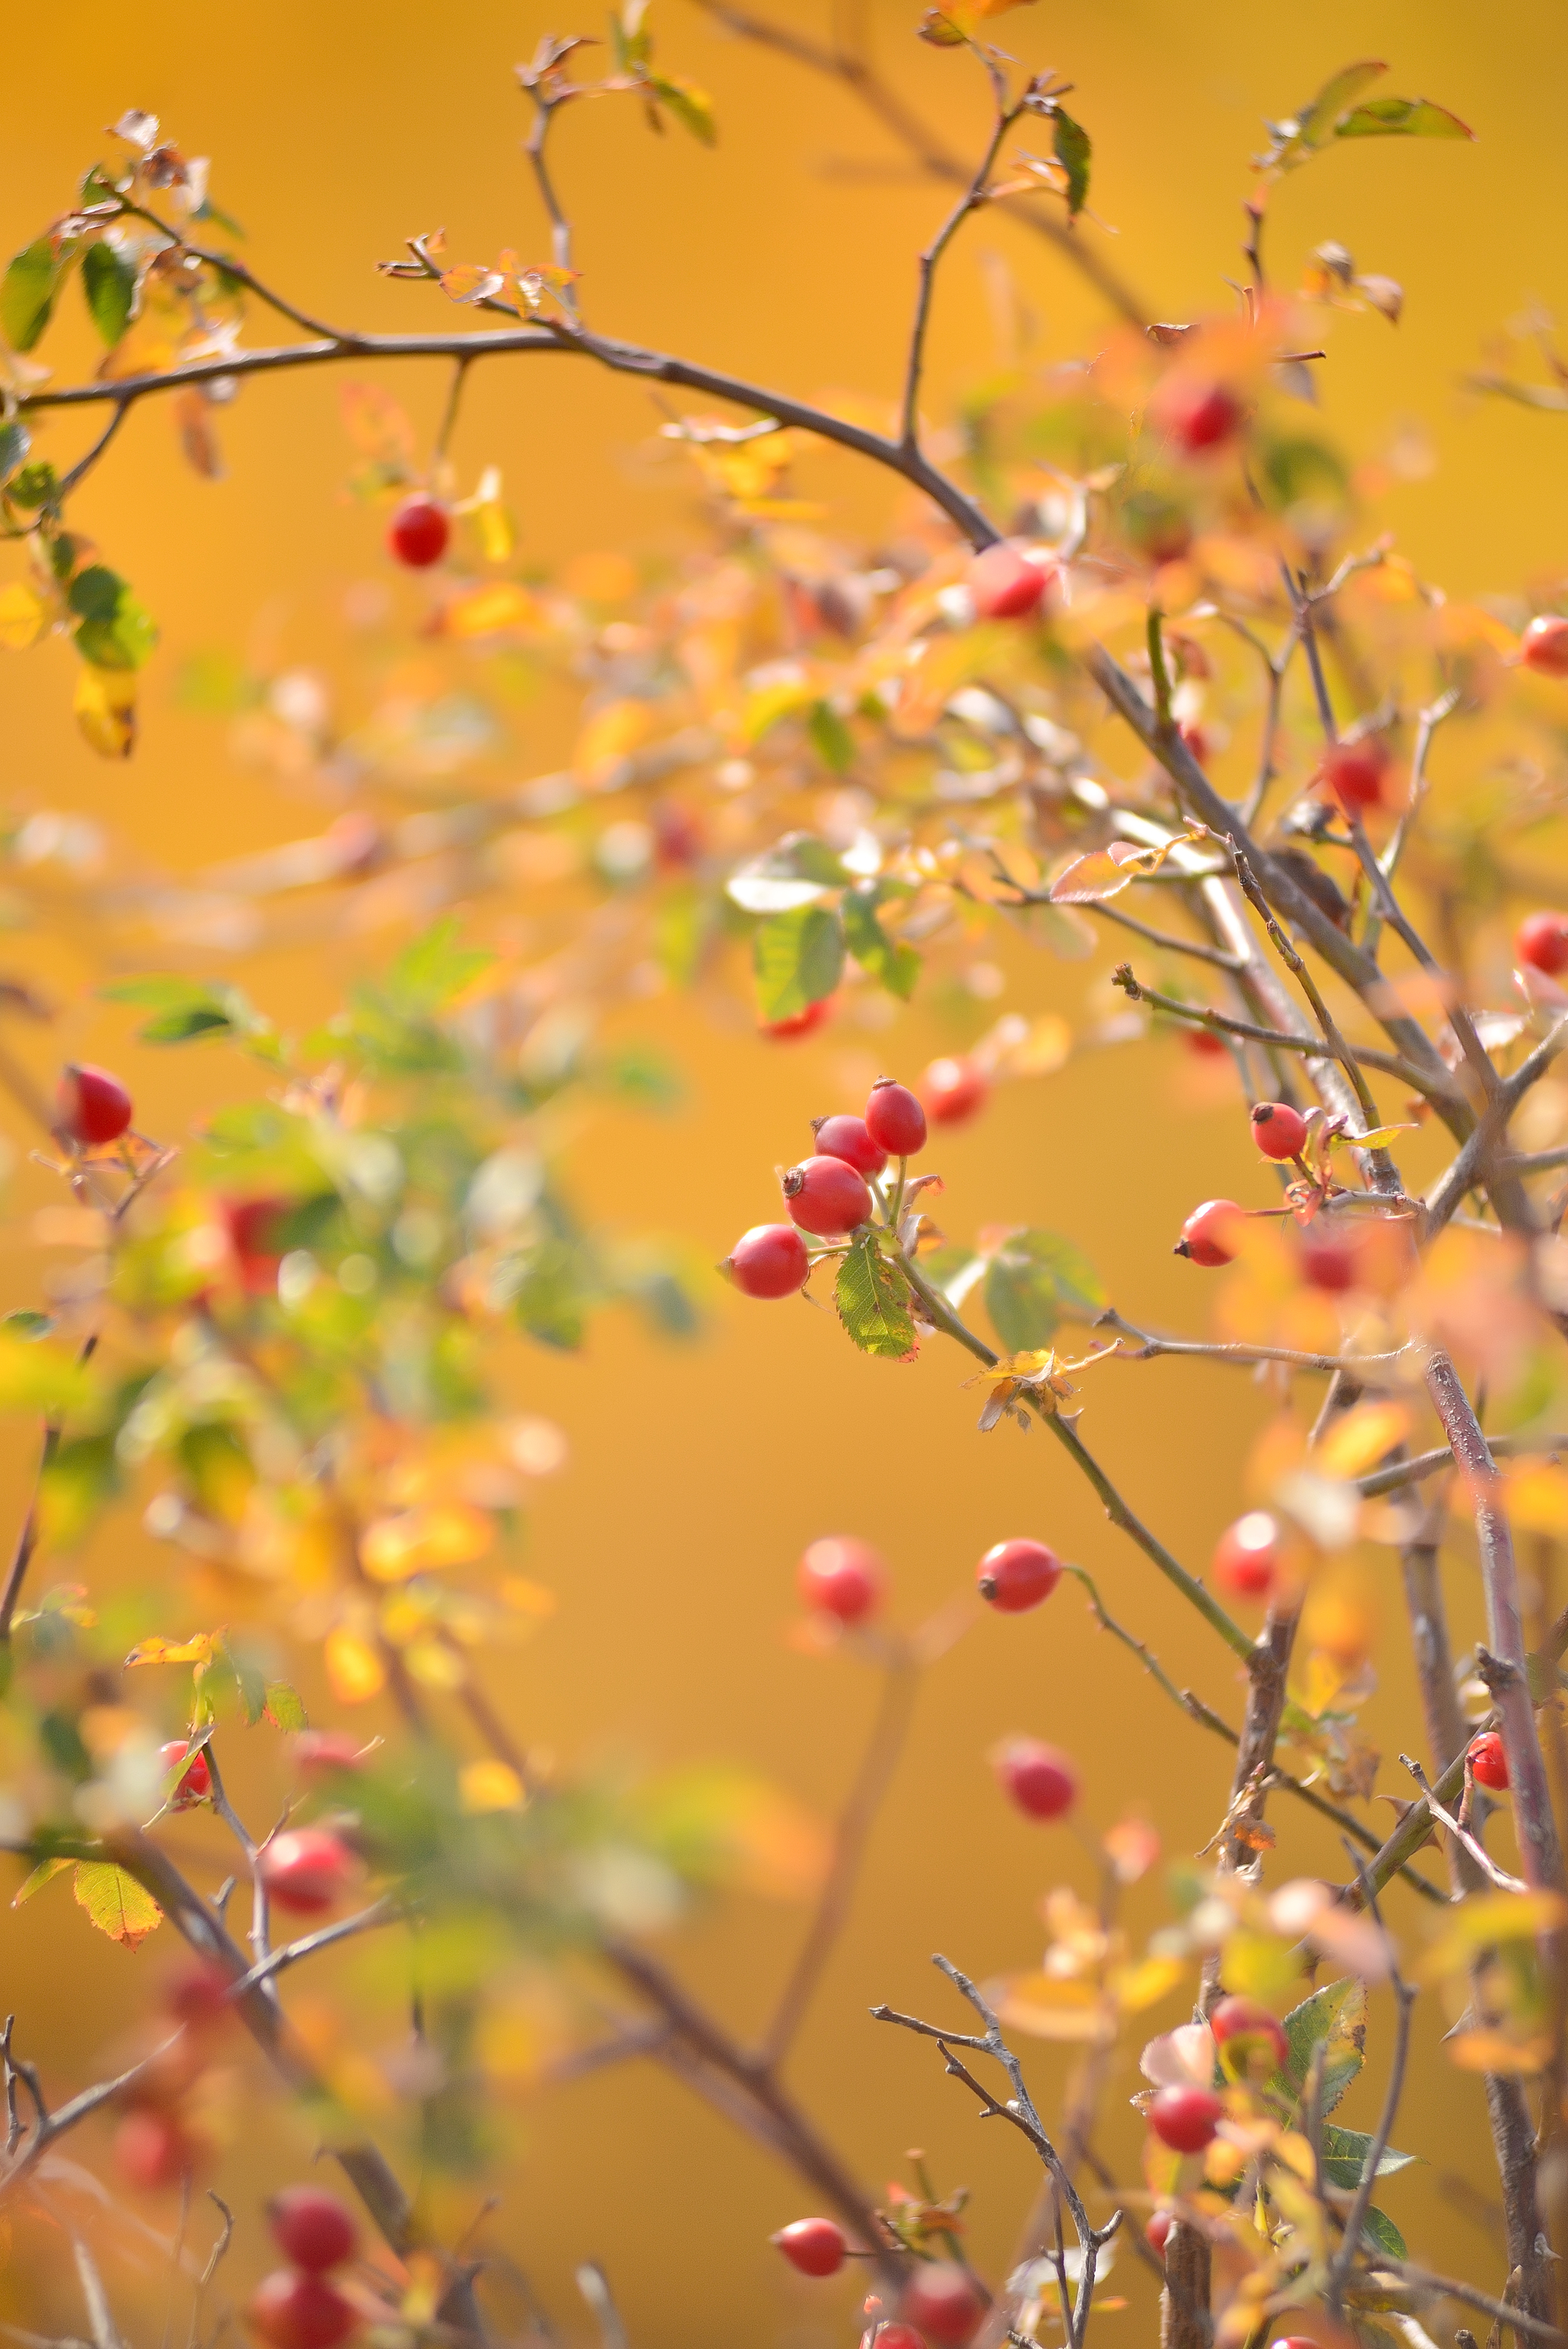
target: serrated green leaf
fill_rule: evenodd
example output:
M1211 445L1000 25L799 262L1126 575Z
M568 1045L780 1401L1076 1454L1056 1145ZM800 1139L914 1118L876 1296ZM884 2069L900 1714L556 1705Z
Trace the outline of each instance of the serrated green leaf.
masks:
M847 1332L859 1350L880 1358L905 1361L913 1358L917 1349L907 1286L901 1273L882 1253L872 1234L863 1230L851 1243L848 1253L841 1264L835 1285L835 1308Z
M1066 172L1068 180L1067 200L1069 217L1076 217L1083 209L1088 191L1092 144L1087 130L1058 107L1053 118L1053 142L1055 158Z
M1015 1353L1047 1345L1062 1318L1091 1319L1108 1304L1107 1294L1088 1260L1072 1242L1045 1231L1028 1230L1013 1235L994 1253L985 1276L984 1294L987 1312L1006 1350Z
M238 988L170 975L120 982L102 989L106 999L149 1009L155 1015L138 1032L139 1040L162 1044L180 1044L205 1037L230 1033L252 1037L265 1033L269 1026Z
M1353 2192L1361 2183L1375 2139L1369 2135L1325 2124L1322 2135L1325 2176L1336 2186ZM1393 2174L1417 2162L1419 2158L1387 2147L1380 2158L1377 2173L1379 2177Z
M1408 2254L1402 2233L1386 2213L1373 2206L1365 2212L1362 2223L1364 2235L1382 2254L1400 2261L1408 2260Z
M1386 97L1362 102L1335 124L1333 135L1337 140L1385 136L1473 140L1475 134L1457 115L1428 99Z
M400 1012L428 1014L449 1005L495 957L489 950L465 947L459 944L459 922L456 916L444 916L413 942L398 956L387 978L387 995Z
M89 315L103 341L111 348L123 337L134 307L137 284L136 270L128 258L101 238L91 244L83 258L83 289Z
M833 992L841 974L844 951L844 930L837 912L826 906L812 905L771 916L759 924L753 939L753 960L759 1014L766 1022L796 1015Z
M26 426L17 419L0 427L0 483L5 483L25 462L31 449L31 437Z
M852 767L856 755L854 740L844 719L828 699L820 699L813 706L808 720L807 730L814 750L831 772L840 775L847 774Z
M12 259L0 284L0 331L15 350L23 354L36 347L49 321L58 286L68 262L68 253L58 253L52 239L46 235L34 241Z
M140 1883L117 1864L95 1861L78 1861L75 1868L74 1896L98 1930L132 1951L162 1922L162 1909Z
M11 1905L14 1909L21 1906L55 1878L72 1865L68 1858L55 1857L43 1859L33 1868L13 1897Z
M658 103L665 107L689 133L702 144L711 147L717 143L717 124L712 102L707 93L683 77L668 75L650 75L646 85Z
M844 941L855 959L891 993L906 1001L911 998L922 968L922 958L911 946L888 938L877 916L878 893L874 886L849 891L841 901L841 911Z
M1317 2044L1326 2043L1321 2110L1325 2116L1333 2111L1363 2065L1367 2015L1367 1997L1364 1984L1351 1977L1326 1985L1295 2008L1284 2019L1288 2048L1284 2075L1298 2099L1305 2095Z

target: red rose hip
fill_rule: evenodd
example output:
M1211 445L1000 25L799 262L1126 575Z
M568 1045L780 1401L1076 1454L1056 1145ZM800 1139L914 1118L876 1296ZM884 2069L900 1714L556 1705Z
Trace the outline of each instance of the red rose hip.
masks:
M1568 916L1553 911L1540 911L1526 917L1515 933L1514 950L1518 961L1554 978L1568 968Z
M1542 615L1532 619L1526 627L1521 644L1520 659L1522 664L1535 672L1556 678L1568 677L1568 620L1555 615Z
M1493 1791L1507 1791L1511 1783L1506 1751L1501 1735L1495 1732L1485 1732L1475 1737L1468 1750L1467 1758L1471 1774L1480 1784Z
M1078 1791L1078 1771L1070 1757L1052 1746L1033 1739L1018 1738L1008 1741L993 1758L998 1781L1017 1809L1032 1820L1049 1821L1065 1816L1072 1807Z
M1203 1203L1185 1220L1174 1252L1206 1268L1217 1268L1233 1260L1244 1212L1233 1201L1213 1200Z
M1300 1113L1286 1103L1264 1102L1255 1104L1251 1112L1253 1138L1263 1154L1274 1161L1293 1160L1299 1157L1307 1137L1306 1123Z
M794 2221L773 2235L769 2240L799 2271L811 2278L823 2278L835 2274L844 2262L847 2251L846 2237L836 2223L826 2217L812 2217Z
M843 1160L866 1178L879 1176L888 1164L887 1154L872 1137L862 1119L848 1114L841 1114L811 1121L817 1154Z
M1224 446L1236 435L1243 419L1242 404L1225 386L1217 382L1177 377L1168 378L1156 393L1150 406L1150 417L1157 429L1188 456L1199 456Z
M249 2302L247 2316L250 2328L274 2349L335 2349L360 2326L360 2316L354 2305L326 2277L293 2268L277 2270L263 2279Z
M171 1808L179 1810L186 1809L207 1799L211 1792L211 1774L205 1750L196 1754L181 1775L169 1801ZM190 1750L187 1740L180 1739L164 1744L159 1750L166 1774L185 1759Z
M346 1887L355 1871L352 1854L337 1836L324 1828L307 1827L282 1832L265 1846L258 1860L263 1881L273 1901L284 1909L302 1914L320 1913L330 1908Z
M789 1215L796 1225L821 1238L842 1237L868 1220L873 1211L871 1195L861 1175L843 1160L829 1155L815 1155L791 1169L783 1178L783 1190Z
M923 1094L933 1124L951 1126L965 1123L984 1106L992 1090L988 1077L975 1062L964 1057L946 1057L933 1061L923 1074Z
M926 1113L917 1097L906 1088L886 1078L879 1079L869 1098L864 1118L872 1139L892 1156L913 1155L924 1147L927 1137Z
M1253 1511L1237 1520L1221 1536L1213 1555L1213 1571L1222 1586L1235 1594L1251 1598L1262 1597L1271 1589L1278 1565L1281 1536L1277 1521L1268 1512Z
M1160 2210L1152 2214L1145 2228L1145 2237L1150 2248L1160 2259L1163 2260L1174 2220L1171 2211Z
M804 1606L815 1612L830 1615L845 1625L859 1624L876 1611L885 1586L886 1569L880 1554L865 1542L851 1537L828 1537L812 1542L803 1553L798 1571L798 1591Z
M802 1039L825 1024L831 1015L834 999L828 997L813 1001L799 1012L770 1022L758 1022L759 1033L770 1041L787 1042Z
M1388 751L1377 738L1370 737L1353 742L1336 743L1329 748L1318 770L1317 782L1335 796L1347 812L1354 813L1382 802L1385 781L1391 763Z
M1238 1994L1222 1998L1209 2014L1210 2026L1226 2072L1235 2077L1252 2075L1266 2079L1284 2067L1289 2052L1285 2032L1276 2017L1256 2001Z
M1022 618L1037 611L1057 574L1056 562L1042 551L1033 552L1017 541L1004 541L982 550L970 563L967 580L976 616L987 620Z
M119 1138L129 1129L133 1112L132 1098L120 1081L110 1072L94 1064L67 1064L57 1091L57 1113L58 1130L86 1148L102 1147Z
M994 1545L980 1559L976 1578L979 1594L999 1612L1025 1612L1047 1599L1059 1582L1063 1569L1060 1559L1045 1545L1030 1538L1015 1538Z
M116 2166L126 2184L136 2191L150 2193L168 2190L177 2187L194 2167L192 2146L177 2119L168 2112L140 2106L126 2114L116 2129L113 2150Z
M901 2311L927 2343L936 2344L936 2349L962 2349L970 2341L985 2314L986 2304L972 2277L954 2261L934 2261L919 2263L902 2297Z
M344 2263L354 2255L357 2233L350 2213L338 2199L324 2189L307 2185L283 2189L268 2205L269 2226L279 2249L296 2268L321 2273Z
M403 502L395 512L387 529L387 548L397 560L407 567L423 568L436 564L446 552L450 539L450 522L445 508L428 496L419 492Z
M725 1262L738 1288L751 1299L778 1299L799 1291L810 1268L810 1257L799 1231L791 1225L776 1224L752 1227L742 1236Z
M1224 2109L1220 2096L1197 2085L1163 2087L1155 2093L1148 2115L1155 2135L1170 2148L1184 2155L1201 2152L1212 2141Z

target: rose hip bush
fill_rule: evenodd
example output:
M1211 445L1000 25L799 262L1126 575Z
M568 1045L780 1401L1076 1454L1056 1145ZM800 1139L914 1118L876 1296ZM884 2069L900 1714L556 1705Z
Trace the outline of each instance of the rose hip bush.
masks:
M995 45L998 0L929 8L913 27L994 101L992 135L967 162L901 113L923 170L952 184L917 271L902 387L874 386L875 423L624 341L593 316L572 226L564 125L583 105L632 104L655 129L716 134L706 96L655 48L644 0L619 7L604 51L548 36L518 71L549 259L450 253L438 233L383 264L412 305L406 335L324 325L252 267L205 162L126 112L0 285L0 637L14 651L63 640L76 656L75 721L106 758L132 756L155 617L76 523L75 493L144 403L170 411L199 471L215 467L222 408L290 367L340 368L351 486L384 561L421 576L424 675L412 697L356 679L338 708L314 672L187 667L191 704L229 720L236 750L292 778L331 778L343 810L323 831L149 906L80 848L80 827L18 816L6 835L9 878L39 926L60 916L114 939L121 967L199 904L211 952L319 931L376 900L425 910L314 1036L288 1035L221 970L108 989L167 1047L238 1054L253 1078L189 1137L143 1133L112 1070L73 1065L52 1098L0 1063L89 1250L0 1328L0 1398L36 1442L33 1491L2 1590L6 1847L61 1933L184 1944L178 1971L149 1971L142 2049L124 2070L82 2078L83 2050L36 2048L26 2013L1 2038L8 2129L0 2166L26 2289L53 2327L120 2338L105 2251L128 2205L194 2345L239 2323L274 2349L545 2335L507 2282L504 2220L439 2224L430 2182L490 2159L484 2024L509 1967L581 2017L616 2013L587 2062L638 2051L751 2133L780 2165L774 2243L872 2349L1061 2337L1109 2325L1111 2264L1150 2269L1167 2344L1429 2344L1461 2322L1559 2338L1568 2274L1563 2144L1567 1927L1554 1545L1568 1531L1568 885L1560 878L1568 589L1450 599L1399 551L1324 434L1310 402L1331 312L1361 314L1351 332L1380 335L1402 290L1325 242L1298 284L1273 274L1266 232L1274 188L1339 141L1469 140L1447 108L1351 66L1270 127L1246 202L1245 275L1214 316L1150 319L1104 258L1091 174L1115 115ZM666 1085L648 1056L603 1040L603 1016L654 987L748 1004L760 1052L887 998L887 1067L779 1173L772 1219L742 1231L720 1266L746 1310L830 1304L866 1375L954 1348L985 1438L1059 1447L1212 1636L1218 1671L1243 1675L1239 1723L1171 1679L1041 1531L975 1527L977 1599L1004 1619L1083 1591L1131 1682L1211 1773L1214 1832L1173 1872L1168 1920L1141 1947L1122 1920L1123 1892L1160 1859L1154 1827L1085 1825L1095 1758L1005 1734L991 1756L998 1798L1051 1838L1080 1836L1098 1869L1093 1899L1058 1885L1039 1966L978 1985L949 1957L935 2020L878 2007L876 2018L934 2043L1037 2175L1016 2258L983 2277L965 2252L963 2198L925 2176L878 2204L784 2076L848 1899L920 1677L963 1626L895 1629L887 1564L858 1533L825 1532L799 1562L806 1638L859 1657L883 1682L862 1766L779 2008L755 2047L725 2031L648 1946L645 1927L718 1889L789 1871L779 1799L743 1775L611 1785L530 1750L476 1671L480 1652L534 1635L553 1604L508 1557L532 1481L561 1465L553 1428L497 1403L509 1348L575 1348L598 1307L688 1335L716 1276L676 1242L588 1228L555 1166L562 1123L600 1097L657 1100ZM1257 1144L1256 1181L1170 1233L1191 1283L1192 1335L1116 1310L1068 1236L996 1229L982 1198L945 1198L931 1150L944 1130L1135 1035L1205 1062ZM523 565L502 482L463 421L469 371L564 356L661 387L664 455L691 471L707 518L663 570L584 548L559 579ZM1272 1413L1212 1559L1182 1562L1079 1431L1115 1399L1109 1364L1166 1355L1241 1365ZM975 396L965 457L922 403L925 337L952 246L997 204L1103 294L1107 331L1082 364L1030 366ZM1498 2183L1499 2251L1486 2273L1405 2243L1395 2138L1418 1998L1440 2007L1444 2062L1482 2076ZM1123 1000L1077 1035L1055 1014L1005 1013L963 1053L902 1068L896 1009L990 934L1108 957ZM415 2054L373 2126L356 2087L355 2014L306 2027L296 1983L340 1945L401 1937L428 1984L414 2002ZM356 2211L301 2179L269 2219L225 2203L217 2085L243 2045L306 2116ZM1357 1718L1373 1684L1372 1634L1334 1599L1359 1544L1396 1553L1418 1707L1394 1771ZM465 799L450 780L504 735L504 681L520 666L579 698L569 768ZM814 440L881 471L898 498L880 543L857 546L792 496L791 471ZM697 0L779 68L832 76L887 114L887 85L855 47ZM168 1546L169 1573L142 1619L94 1586L117 1514L130 1508ZM358 378L368 360L449 368L434 445ZM246 1820L222 1775L241 1740L273 1740L284 1813ZM1439 1557L1477 1560L1487 1633L1456 1655ZM1079 2054L1059 2118L1038 2109L1019 2046L1065 2042ZM79 298L104 348L80 381L49 371L57 314ZM1141 2167L1116 2178L1094 2149L1109 2106L1137 2106ZM1339 1880L1305 1875L1291 1848L1305 1809L1339 1831ZM530 893L528 957L471 943L511 894ZM1561 408L1561 366L1476 378L1527 405ZM311 1723L289 1653L320 1652L333 1717ZM1369 2055L1380 2117L1358 2132L1333 2117ZM232 2311L223 2256L238 2230L253 2266L281 2256ZM608 2345L624 2338L602 2272L582 2292ZM69 2231L79 2314L43 2251ZM24 974L5 1008L45 1016Z

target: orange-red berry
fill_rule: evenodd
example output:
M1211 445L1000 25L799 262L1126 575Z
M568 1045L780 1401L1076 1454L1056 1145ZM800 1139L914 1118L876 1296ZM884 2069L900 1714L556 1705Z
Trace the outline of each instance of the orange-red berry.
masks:
M116 2167L128 2187L141 2192L165 2191L178 2186L195 2165L194 2149L184 2128L171 2113L140 2106L125 2114L116 2130L113 2151Z
M1266 1511L1253 1511L1237 1520L1222 1535L1213 1555L1213 1571L1221 1585L1237 1595L1254 1598L1265 1595L1272 1587L1279 1562L1281 1534L1277 1520Z
M888 1164L887 1154L871 1136L863 1119L848 1114L841 1114L811 1121L817 1154L842 1159L865 1177L880 1176Z
M132 1099L125 1086L110 1072L94 1064L68 1064L64 1071L57 1092L57 1116L59 1130L84 1147L100 1148L119 1138L129 1127L133 1112Z
M872 1213L872 1196L861 1175L843 1160L829 1155L814 1155L789 1170L783 1178L782 1188L789 1213L795 1224L820 1238L842 1237L868 1220Z
M189 1808L206 1800L211 1795L211 1784L210 1768L204 1749L197 1753L182 1774L170 1800L170 1807L179 1810ZM166 1774L184 1760L190 1750L188 1741L180 1739L161 1744L160 1754Z
M980 2324L987 2304L972 2276L954 2261L919 2262L903 2293L900 2310L927 2343L936 2344L936 2349L965 2349Z
M319 2273L341 2265L354 2255L357 2235L353 2219L340 2199L315 2186L304 2185L284 2189L268 2205L269 2224L277 2246L295 2267Z
M865 1542L851 1537L827 1537L810 1544L802 1556L798 1571L798 1590L803 1604L812 1611L830 1615L848 1626L861 1622L876 1611L886 1582L886 1568L879 1553Z
M1047 1545L1029 1538L1015 1538L994 1545L980 1559L976 1578L979 1594L999 1612L1026 1612L1047 1599L1058 1584L1063 1570L1061 1561Z
M795 2221L776 2232L769 2240L799 2271L812 2278L823 2278L835 2274L844 2262L848 2248L844 2233L832 2220L823 2217L810 2217Z
M1244 1213L1233 1201L1213 1200L1203 1203L1187 1217L1174 1252L1206 1268L1215 1268L1233 1261Z
M1467 1758L1471 1774L1480 1784L1493 1791L1506 1791L1511 1784L1507 1755L1502 1739L1497 1732L1483 1732L1472 1741L1468 1750Z
M1155 2135L1171 2149L1186 2155L1202 2151L1212 2141L1224 2109L1221 2098L1211 2091L1195 2085L1166 2086L1156 2091L1148 2115Z
M922 1081L922 1094L932 1123L937 1125L958 1125L975 1114L988 1100L992 1085L985 1071L967 1057L952 1056L936 1059L924 1071Z
M1522 641L1520 657L1522 664L1538 673L1559 678L1568 676L1568 620L1554 615L1542 615L1532 619L1526 627Z
M919 1100L910 1090L885 1077L873 1085L865 1113L865 1123L872 1139L892 1157L913 1155L924 1147L927 1137L926 1114Z
M326 2277L294 2268L277 2270L263 2278L253 2296L246 2313L250 2327L274 2349L335 2349L360 2326L361 2319L353 2303Z
M1271 1160L1284 1161L1298 1158L1307 1139L1306 1122L1298 1112L1286 1103L1264 1102L1254 1105L1251 1112L1252 1135L1261 1152Z
M966 577L976 616L989 620L1026 617L1037 610L1057 573L1057 564L1043 550L1032 550L1016 541L1004 541L980 551L971 561Z
M258 1863L263 1883L273 1901L283 1909L303 1914L321 1913L330 1908L346 1889L355 1871L353 1856L339 1837L325 1828L307 1827L280 1832L263 1847Z
M1333 793L1348 813L1380 804L1391 761L1387 748L1377 737L1367 737L1356 741L1334 743L1326 753L1315 778L1321 786Z
M1072 1808L1078 1792L1078 1774L1070 1757L1052 1746L1033 1739L1017 1738L1007 1741L994 1757L994 1766L1000 1785L1017 1808L1031 1819L1048 1821L1063 1816Z
M1276 2017L1258 2002L1242 1995L1229 1995L1218 2001L1209 2014L1210 2027L1226 2072L1238 2078L1254 2073L1265 2079L1284 2067L1289 2052L1285 2032Z
M1202 455L1224 446L1233 439L1241 427L1243 410L1236 396L1221 382L1182 376L1169 376L1155 393L1149 413L1156 429L1188 457Z
M775 1021L758 1023L759 1033L770 1041L793 1041L812 1034L831 1017L835 999L830 996L812 1002L798 1013L788 1015Z
M404 501L395 512L387 529L387 547L395 558L407 567L423 568L435 564L446 553L450 538L450 520L445 508L425 493L418 493Z
M1515 933L1514 950L1518 961L1555 978L1568 968L1568 916L1553 911L1541 911L1525 917Z
M760 1299L777 1299L799 1292L810 1267L805 1242L792 1225L773 1224L752 1227L743 1234L726 1261L737 1288L747 1296Z
M1173 2214L1167 2210L1158 2210L1151 2216L1145 2228L1145 2237L1157 2257L1163 2260L1171 2230L1174 2223Z

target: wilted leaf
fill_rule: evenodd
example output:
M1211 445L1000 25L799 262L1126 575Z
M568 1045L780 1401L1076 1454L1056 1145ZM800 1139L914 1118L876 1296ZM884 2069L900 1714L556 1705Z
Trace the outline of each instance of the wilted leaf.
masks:
M1053 141L1055 157L1067 173L1067 199L1069 216L1076 218L1087 201L1092 148L1088 134L1075 119L1058 108L1053 118Z
M505 274L485 265L471 263L459 264L440 274L439 281L442 289L453 302L462 305L473 305L490 298L500 291L505 282Z
M74 1896L98 1930L132 1951L162 1922L162 1910L146 1889L122 1868L108 1862L83 1861L77 1863L74 1882Z
M1073 1242L1039 1229L1013 1234L993 1255L985 1275L984 1296L987 1312L1006 1349L1012 1354L1047 1345L1064 1316L1088 1320L1105 1309L1109 1299L1091 1265Z
M759 1014L766 1022L794 1016L834 992L841 974L845 936L838 914L829 907L810 905L772 916L759 924L753 939L753 962Z
M135 303L137 282L136 271L129 260L106 240L98 239L88 247L83 258L83 288L88 312L102 340L112 348L121 338L130 320Z
M222 478L223 469L222 451L215 427L213 408L203 388L196 388L179 394L171 408L183 458L201 479L214 481Z
M1366 1473L1385 1457L1409 1432L1411 1420L1408 1409L1396 1401L1358 1404L1335 1420L1318 1449L1317 1463L1324 1475L1348 1481Z
M921 957L912 947L888 937L877 916L878 892L876 885L848 891L840 906L845 944L856 961L891 993L906 1001L911 998L922 968Z
M1367 2000L1364 1983L1352 1978L1330 1983L1297 2006L1284 2019L1288 2048L1285 2075L1298 2098L1305 2095L1313 2063L1314 2052L1320 2042L1326 2045L1321 2110L1326 2116L1337 2105L1363 2065L1367 2019Z
M863 1231L855 1237L840 1267L835 1285L835 1305L845 1330L860 1350L879 1358L904 1361L913 1359L917 1350L908 1289L901 1273L882 1253L872 1234Z
M1501 1890L1471 1897L1451 1911L1444 1930L1421 1960L1420 1971L1427 1980L1464 1972L1479 1951L1512 1941L1533 1940L1537 1936L1560 1930L1568 1913L1561 1896L1547 1889L1515 1894Z
M917 30L919 37L934 46L956 47L975 34L982 23L1021 5L1032 5L1032 0L945 0L945 5L929 10Z
M132 671L85 666L78 673L73 698L74 711L81 732L93 749L105 758L126 759L131 755L136 740L136 687Z

